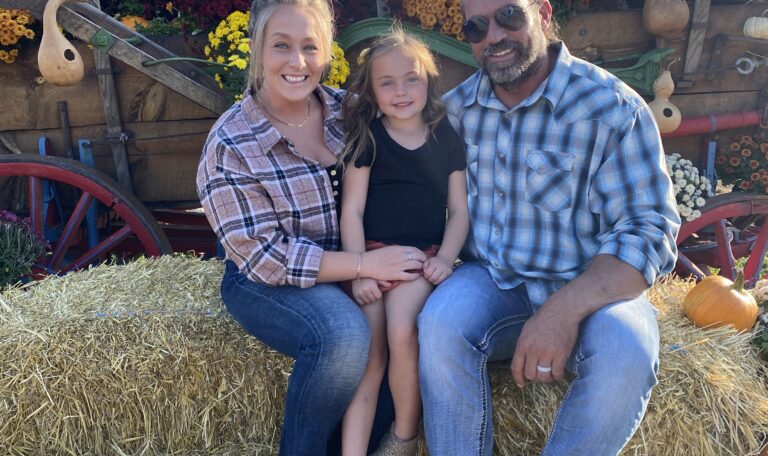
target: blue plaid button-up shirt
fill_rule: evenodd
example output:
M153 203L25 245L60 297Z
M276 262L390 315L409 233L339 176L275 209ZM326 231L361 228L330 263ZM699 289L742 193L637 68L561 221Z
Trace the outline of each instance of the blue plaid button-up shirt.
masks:
M680 224L670 179L666 171L663 150L658 130L648 106L634 91L608 72L572 56L564 45L559 44L559 56L550 76L527 98L509 110L495 95L487 74L479 71L444 96L449 120L466 143L469 208L472 225L465 249L466 253L486 264L497 286L507 289L525 282L532 304L538 308L555 291L586 270L591 259L597 254L610 254L639 270L649 285L673 268L676 258L675 240Z

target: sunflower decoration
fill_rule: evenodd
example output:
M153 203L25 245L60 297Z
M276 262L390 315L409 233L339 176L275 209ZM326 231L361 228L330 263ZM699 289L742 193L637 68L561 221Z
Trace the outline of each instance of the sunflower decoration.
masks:
M214 78L221 88L230 93L235 100L241 99L247 81L250 56L249 49L249 39L247 35L247 31L250 13L241 11L234 11L218 24L215 30L208 34L208 43L204 49L205 58L220 65L214 69ZM327 77L324 84L338 88L345 83L350 71L349 62L345 59L344 50L334 41L332 48L332 56Z
M0 8L0 61L10 64L14 62L18 57L22 45L35 39L36 34L31 25L36 22L29 10L17 9L6 9Z
M448 35L452 35L459 39L463 39L462 26L463 20L463 16L461 12L460 0L403 0L403 10L407 16L418 19L419 22L424 29L433 30L438 30L443 34Z

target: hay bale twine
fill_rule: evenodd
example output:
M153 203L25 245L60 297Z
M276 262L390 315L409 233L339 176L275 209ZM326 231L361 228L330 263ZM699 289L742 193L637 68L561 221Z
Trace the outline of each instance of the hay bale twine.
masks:
M219 284L223 270L221 263L187 256L168 256L156 259L141 259L126 265L101 266L1 292L0 301L0 452L8 454L67 454L88 455L159 454L277 454L284 396L292 360L272 351L248 335L230 318L219 299ZM660 379L651 399L646 417L623 455L674 455L681 454L736 455L757 454L768 431L768 374L749 343L750 336L723 329L705 331L692 327L682 315L681 302L692 283L675 279L659 282L648 294L659 310L662 343ZM507 363L490 367L494 404L496 451L498 455L538 454L544 443L567 385L530 385L520 392L511 379Z

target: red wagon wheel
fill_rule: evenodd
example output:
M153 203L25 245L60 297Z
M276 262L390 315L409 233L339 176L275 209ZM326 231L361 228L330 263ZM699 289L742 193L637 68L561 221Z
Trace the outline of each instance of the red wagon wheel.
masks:
M691 275L700 280L710 274L708 267L719 268L719 274L732 280L736 277L736 259L747 258L744 270L746 287L752 288L759 279L759 275L768 243L768 224L765 219L768 214L768 195L760 195L741 192L733 192L715 196L708 199L700 217L682 225L677 240L679 251L676 269L681 275Z
M134 237L140 245L141 250L152 257L171 252L171 247L165 235L150 213L136 197L125 192L111 178L99 171L73 160L59 157L23 154L19 155L0 155L0 176L28 177L28 206L33 229L40 234L44 232L47 214L43 214L43 179L71 187L75 203L67 220L61 220L63 227L50 255L43 258L44 262L35 266L35 274L66 272L81 268L102 258L121 243ZM109 210L110 225L120 228L105 233L101 232L99 242L93 247L84 246L78 240L82 233L82 223L88 208L93 201L99 201Z

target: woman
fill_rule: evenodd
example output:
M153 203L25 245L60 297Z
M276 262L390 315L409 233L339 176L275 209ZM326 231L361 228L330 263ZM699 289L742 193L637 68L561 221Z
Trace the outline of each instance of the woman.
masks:
M249 30L251 41L251 82L243 100L232 106L214 125L206 143L197 176L198 192L207 217L225 249L227 262L221 290L223 300L236 320L249 332L269 346L297 359L288 386L279 454L302 455L324 454L330 435L337 426L363 374L367 360L371 333L362 310L333 282L369 277L382 281L413 280L419 276L406 270L421 269L426 256L416 247L393 246L365 253L337 252L340 243L337 210L341 177L336 165L343 146L341 107L344 92L319 85L330 59L333 30L332 16L326 0L256 0L252 6Z

